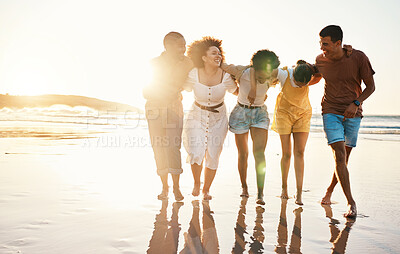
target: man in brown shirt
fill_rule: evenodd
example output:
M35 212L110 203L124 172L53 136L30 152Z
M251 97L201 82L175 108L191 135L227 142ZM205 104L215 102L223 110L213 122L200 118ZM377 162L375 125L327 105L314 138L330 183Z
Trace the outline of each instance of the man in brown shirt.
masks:
M184 55L186 48L186 42L184 38L180 33L174 32L170 32L165 36L164 41L165 51L158 57L152 60L153 74L153 81L143 91L143 96L147 101L145 107L150 137L157 168L157 172L161 179L163 187L161 194L157 198L163 200L168 198L168 173L172 174L173 186L173 192L177 201L183 200L183 196L180 191L179 184L179 179L182 172L181 157L180 151L183 122L183 112L181 91L183 90L183 86L189 72L193 67L192 61Z
M322 199L321 204L331 204L331 195L338 181L340 182L348 203L348 210L345 214L346 217L355 217L357 214L356 204L351 193L349 174L347 167L348 160L352 148L356 146L357 137L362 115L362 103L375 91L375 85L373 77L374 73L368 58L364 53L358 50L354 50L350 56L347 56L345 51L342 47L343 32L339 26L331 25L321 30L320 34L320 44L323 54L316 57L316 67L325 80L325 84L324 95L322 99L322 109L324 128L329 144L333 150L336 166L331 183L327 190L326 194ZM362 90L361 83L364 82L366 88Z

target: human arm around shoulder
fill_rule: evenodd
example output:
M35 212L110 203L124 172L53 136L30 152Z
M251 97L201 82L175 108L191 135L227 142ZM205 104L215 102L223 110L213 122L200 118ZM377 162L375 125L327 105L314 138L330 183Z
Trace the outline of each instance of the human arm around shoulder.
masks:
M308 83L307 86L309 86L319 83L319 82L322 78L322 74L318 73L316 73L312 75L311 79Z
M233 75L236 80L240 80L241 76L242 76L244 71L248 68L249 68L249 66L235 65L231 64L229 65L225 63L221 63L221 69L230 74Z
M314 73L311 78L311 79L308 83L307 85L309 86L319 83L319 82L322 78L323 77L321 73L319 71L316 65L317 64L309 64L309 66L313 69L313 73Z
M250 70L250 90L247 98L249 101L249 102L251 106L254 102L256 97L256 92L257 88L256 86L257 82L256 81L255 72L254 68L251 67Z
M351 45L347 45L345 44L343 45L343 49L345 52L347 57L351 56L353 49Z
M177 67L178 68L176 71L176 83L182 91L183 90L185 89L185 85L190 72L193 69L194 65L192 61L189 57L185 56L184 56Z
M229 73L225 73L222 82L226 90L231 93L235 95L239 94L238 93L238 88L237 84L230 74Z
M281 81L278 79L278 75L281 70L282 69L276 68L278 69L275 69L272 71L270 81L271 79L271 86L277 86L275 85Z
M193 89L194 84L197 82L198 73L198 69L197 68L193 68L188 74L183 86L183 89L188 92L191 92Z

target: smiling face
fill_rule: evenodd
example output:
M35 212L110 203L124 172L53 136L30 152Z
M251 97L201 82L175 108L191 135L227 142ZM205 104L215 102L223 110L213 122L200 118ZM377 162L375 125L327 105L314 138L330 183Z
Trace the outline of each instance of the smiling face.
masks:
M341 52L342 51L341 42L340 40L333 42L332 41L330 36L325 36L327 37L320 37L320 48L323 52L323 55L327 58L333 60L337 59Z
M177 38L167 42L165 45L165 49L166 49L168 53L176 57L183 57L186 51L186 42L184 38Z
M214 67L219 67L222 61L222 56L220 51L217 46L212 46L206 51L206 55L202 57L202 59L205 65L216 66Z
M257 81L261 84L264 84L267 80L271 78L271 73L273 72L266 70L256 70L255 73L255 77Z

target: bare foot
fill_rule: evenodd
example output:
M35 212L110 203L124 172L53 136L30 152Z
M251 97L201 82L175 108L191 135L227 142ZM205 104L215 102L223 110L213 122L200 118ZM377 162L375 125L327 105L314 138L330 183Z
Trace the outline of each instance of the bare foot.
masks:
M200 208L199 203L199 201L197 200L193 200L192 203L193 208L195 208L199 209Z
M289 198L288 194L287 189L282 189L281 196L279 196L283 199L289 199Z
M321 199L321 204L326 205L331 205L331 198L332 192L326 192L325 196Z
M184 198L179 188L180 187L175 187L173 190L173 191L175 198L176 201L180 201L184 199Z
M168 199L168 192L169 192L168 188L163 188L162 192L157 196L158 198L158 200L164 200Z
M249 196L248 189L246 188L242 188L242 192L240 196L240 197L244 197L248 198Z
M257 198L256 203L260 205L265 205L265 200L264 202L263 197L264 195L259 193Z
M208 192L204 192L203 195L203 200L211 200L212 198L211 194L210 196Z
M258 198L256 201L257 204L261 205L265 205L265 200L264 202L263 198Z
M296 194L296 198L295 203L298 205L303 205L302 199L302 195L300 191L300 195L299 193Z
M195 196L199 196L200 192L200 184L195 184L193 188L192 195Z
M174 202L173 205L173 209L178 210L180 210L178 209L184 205L184 203L182 202Z
M330 205L325 205L322 204L320 205L324 208L326 217L328 218L332 218L333 217L333 213L332 209Z
M337 220L338 219L333 218L333 214L332 209L330 205L320 205L324 208L326 217L330 219L330 223L328 224L333 225L337 225L341 223ZM335 238L331 241L333 242L336 238L338 234L339 233L337 233Z
M295 209L294 208L293 212L295 215L299 215L302 211L303 213L303 208L301 207L299 207Z
M344 214L344 217L349 218L356 218L357 214L357 211L356 204L355 204L350 205L349 203L348 207L348 211Z

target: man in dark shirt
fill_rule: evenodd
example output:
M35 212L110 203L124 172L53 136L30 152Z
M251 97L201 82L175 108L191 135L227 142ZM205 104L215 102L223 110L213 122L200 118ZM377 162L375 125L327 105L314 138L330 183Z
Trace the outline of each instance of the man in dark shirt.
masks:
M316 57L316 67L325 80L325 84L324 95L322 99L322 109L324 128L329 144L333 150L336 166L334 174L330 185L327 190L326 194L322 199L321 204L331 204L331 195L338 181L340 182L348 203L348 210L345 214L346 217L355 217L357 214L356 204L351 193L349 174L347 167L348 160L352 148L356 146L358 132L362 116L362 103L375 91L375 85L373 76L375 72L372 68L368 58L364 53L358 50L354 50L350 56L347 56L345 51L342 47L343 32L339 26L331 25L321 30L320 34L320 46L323 53ZM363 80L366 88L362 91L361 84Z

